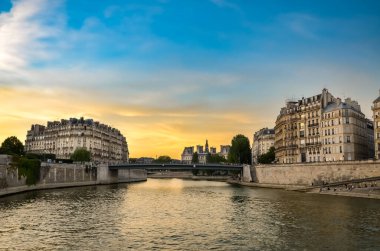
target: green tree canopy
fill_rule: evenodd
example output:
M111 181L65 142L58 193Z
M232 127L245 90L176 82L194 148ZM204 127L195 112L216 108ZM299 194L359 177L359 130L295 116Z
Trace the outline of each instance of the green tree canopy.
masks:
M264 164L268 164L273 163L273 162L275 159L275 148L273 147L271 147L267 153L259 156L258 159L258 163Z
M89 151L85 148L77 148L71 156L71 160L78 162L86 162L90 161L91 157L90 151Z
M0 149L0 153L4 154L15 155L22 155L24 152L24 147L20 140L18 140L18 138L14 136L11 136L4 140L4 141L1 145Z
M192 158L192 163L196 164L199 163L199 157L197 152L194 152Z
M154 163L170 163L172 161L171 157L167 156L159 156L155 161L154 159Z
M225 158L216 154L210 154L210 152L207 156L207 163L222 163L228 161Z
M231 142L231 146L230 151L228 156L228 160L230 163L247 164L251 164L251 151L249 139L243 135L239 134L234 137Z

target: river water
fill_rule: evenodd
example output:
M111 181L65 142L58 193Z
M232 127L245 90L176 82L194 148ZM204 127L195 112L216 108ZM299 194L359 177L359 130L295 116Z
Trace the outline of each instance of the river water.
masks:
M198 181L191 181L175 179L159 180L150 179L141 183L41 191L0 198L0 249L9 250L145 250L326 250L380 250L380 200L340 197L292 192L279 190L239 187L235 187L222 182Z

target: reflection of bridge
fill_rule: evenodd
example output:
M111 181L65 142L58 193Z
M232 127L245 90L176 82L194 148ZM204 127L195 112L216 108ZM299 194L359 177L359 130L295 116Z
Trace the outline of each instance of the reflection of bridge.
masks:
M191 171L195 170L204 171L236 171L243 172L243 165L233 165L211 164L170 164L172 163L166 164L130 164L128 163L126 164L110 165L109 168L110 170L131 169L136 169L154 171L162 170L179 171Z

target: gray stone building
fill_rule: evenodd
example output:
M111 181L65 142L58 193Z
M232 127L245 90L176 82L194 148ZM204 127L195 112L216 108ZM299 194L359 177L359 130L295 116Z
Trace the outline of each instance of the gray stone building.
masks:
M66 120L47 122L47 126L40 125L36 124L31 126L31 129L27 132L27 136L25 144L25 149L27 153L46 154L55 154L57 159L70 159L71 154L78 148L85 148L91 152L91 161L104 162L128 162L129 156L128 146L125 138L120 131L107 125L98 122L91 119L82 119L71 118Z

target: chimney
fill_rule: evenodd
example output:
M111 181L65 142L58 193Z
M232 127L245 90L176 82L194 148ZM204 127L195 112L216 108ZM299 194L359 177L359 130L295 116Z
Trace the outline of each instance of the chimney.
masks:
M341 98L337 98L337 105L340 105L341 103Z

